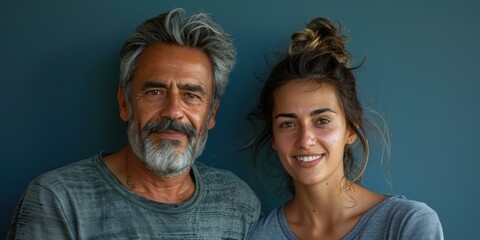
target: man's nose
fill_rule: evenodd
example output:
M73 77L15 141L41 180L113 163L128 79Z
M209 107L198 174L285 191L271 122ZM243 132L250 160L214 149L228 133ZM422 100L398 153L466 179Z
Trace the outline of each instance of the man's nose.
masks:
M184 118L184 113L182 107L180 96L177 95L179 94L170 94L164 103L163 108L161 112L162 116L160 117L165 118L167 118L176 120L180 120Z

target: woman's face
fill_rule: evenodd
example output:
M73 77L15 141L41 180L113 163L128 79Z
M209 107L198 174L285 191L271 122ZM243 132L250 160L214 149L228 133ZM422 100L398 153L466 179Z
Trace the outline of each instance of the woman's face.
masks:
M273 134L272 146L277 152L283 166L293 179L297 189L301 185L310 185L340 181L344 177L343 164L344 147L355 140L355 134L347 128L345 117L341 109L335 88L327 83L320 84L312 81L294 80L277 89L274 93L273 122L272 128Z

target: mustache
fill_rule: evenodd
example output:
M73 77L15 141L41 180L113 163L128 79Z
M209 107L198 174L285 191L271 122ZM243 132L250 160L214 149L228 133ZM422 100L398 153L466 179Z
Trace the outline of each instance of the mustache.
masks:
M142 129L143 137L147 137L154 132L161 131L169 130L178 132L182 133L186 135L189 141L198 135L195 129L192 125L186 124L184 124L176 120L168 119L164 119L160 120L152 120L148 121Z

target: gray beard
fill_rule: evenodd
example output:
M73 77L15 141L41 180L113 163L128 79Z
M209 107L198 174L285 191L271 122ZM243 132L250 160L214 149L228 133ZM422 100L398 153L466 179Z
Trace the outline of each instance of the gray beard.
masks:
M132 150L137 157L149 170L158 175L167 178L173 178L180 175L189 169L195 161L202 153L205 147L208 136L208 131L200 132L196 132L195 136L189 138L187 145L184 151L178 154L176 148L181 144L180 141L174 140L160 140L159 142L155 143L150 140L148 135L143 130L138 128L138 124L131 119L129 122L128 131L128 138Z

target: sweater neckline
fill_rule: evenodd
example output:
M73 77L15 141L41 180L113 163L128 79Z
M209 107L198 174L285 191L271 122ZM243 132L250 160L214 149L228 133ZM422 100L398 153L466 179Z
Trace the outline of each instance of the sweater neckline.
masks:
M165 213L174 213L185 212L190 210L194 208L200 201L203 196L203 182L197 168L195 162L192 166L192 173L195 183L195 191L192 197L187 201L183 203L179 204L162 203L145 198L136 194L131 191L125 186L120 181L107 166L103 158L105 156L109 154L101 151L101 153L93 157L93 163L101 175L110 186L114 188L117 192L130 202L148 210L153 211Z
M374 215L377 210L393 199L398 198L403 198L402 196L396 195L385 195L384 199L376 205L369 209L360 219L355 225L342 239L353 239L364 227L368 222L370 218ZM293 232L289 227L286 219L284 207L285 209L285 203L277 209L278 213L277 214L279 223L281 228L285 235L289 239L294 240L298 239Z

